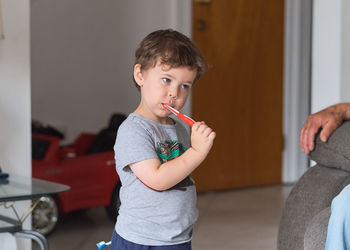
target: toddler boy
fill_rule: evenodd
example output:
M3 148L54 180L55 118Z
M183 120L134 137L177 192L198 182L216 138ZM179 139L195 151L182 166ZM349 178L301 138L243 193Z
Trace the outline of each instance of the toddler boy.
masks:
M136 58L134 66L134 81L141 94L140 103L134 112L129 115L119 128L114 148L115 152L116 168L122 184L120 191L121 204L112 238L111 250L144 250L148 249L161 250L165 249L184 250L191 249L192 227L198 216L196 205L196 190L191 174L206 157L212 146L216 133L203 122L197 122L193 125L190 137L183 125L168 116L172 114L161 104L166 104L181 110L195 81L199 79L206 69L206 64L199 50L189 38L175 30L158 30L146 36L137 49L135 54Z

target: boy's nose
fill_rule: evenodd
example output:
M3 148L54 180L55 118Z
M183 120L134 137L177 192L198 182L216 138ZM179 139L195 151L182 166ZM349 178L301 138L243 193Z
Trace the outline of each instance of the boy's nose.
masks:
M169 96L175 99L176 99L176 98L178 94L178 89L176 88L170 88L169 91Z

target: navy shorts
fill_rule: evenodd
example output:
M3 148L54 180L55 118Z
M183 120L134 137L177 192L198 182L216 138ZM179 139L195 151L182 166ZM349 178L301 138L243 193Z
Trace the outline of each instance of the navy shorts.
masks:
M157 246L150 246L142 245L131 242L124 239L116 233L114 229L112 236L112 241L111 245L110 250L191 250L191 242L188 242L180 244L175 245Z

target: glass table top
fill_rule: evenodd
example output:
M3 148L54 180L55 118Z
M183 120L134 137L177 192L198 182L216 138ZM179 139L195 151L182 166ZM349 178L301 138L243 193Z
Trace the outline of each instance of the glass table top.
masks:
M56 194L67 191L71 188L66 185L34 178L12 175L12 174L5 180L0 180L0 202L7 201L30 200L28 199L38 198L44 195Z

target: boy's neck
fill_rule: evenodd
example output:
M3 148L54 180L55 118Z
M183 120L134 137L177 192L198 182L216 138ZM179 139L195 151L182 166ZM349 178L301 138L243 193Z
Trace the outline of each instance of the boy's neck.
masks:
M169 117L161 118L156 116L152 113L148 111L148 113L144 108L141 104L140 104L133 113L137 114L143 117L151 120L158 123L163 124L174 125L175 123L175 121Z

